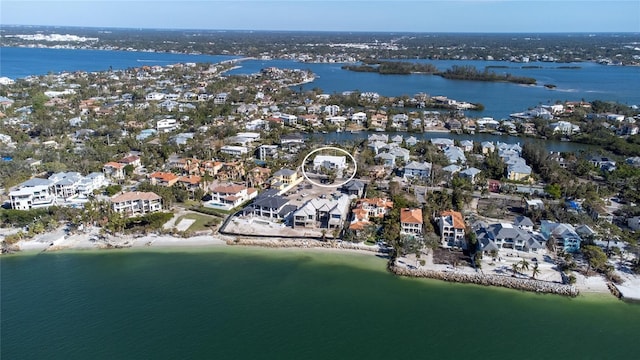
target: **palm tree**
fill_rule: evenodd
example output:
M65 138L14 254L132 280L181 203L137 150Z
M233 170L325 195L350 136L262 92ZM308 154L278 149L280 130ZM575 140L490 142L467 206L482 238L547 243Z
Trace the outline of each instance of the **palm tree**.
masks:
M518 263L513 263L511 267L511 269L514 274L514 276L518 274L519 268L519 267Z
M527 271L529 268L529 262L525 259L523 259L518 263L521 270L523 271Z
M540 275L540 270L538 268L538 263L535 263L532 270L532 277L534 280L539 273Z

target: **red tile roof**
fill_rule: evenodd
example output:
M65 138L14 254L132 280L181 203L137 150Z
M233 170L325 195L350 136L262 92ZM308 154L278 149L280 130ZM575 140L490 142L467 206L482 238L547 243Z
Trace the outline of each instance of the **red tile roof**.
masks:
M172 173L160 172L155 172L151 174L150 173L149 177L161 181L166 182L170 182L175 180L179 177L178 176Z
M466 227L464 221L464 219L461 213L451 210L447 211L443 211L441 214L442 217L451 216L453 220L453 224L454 228L459 229L465 229Z
M421 209L417 209L403 208L400 213L400 219L401 223L423 224L423 220L422 211Z
M179 183L180 182L188 183L193 185L198 184L201 182L201 177L196 175L190 175L188 176L180 176L178 179Z
M110 167L118 169L124 168L123 167L126 165L115 162L109 162L103 165L105 166L102 167Z

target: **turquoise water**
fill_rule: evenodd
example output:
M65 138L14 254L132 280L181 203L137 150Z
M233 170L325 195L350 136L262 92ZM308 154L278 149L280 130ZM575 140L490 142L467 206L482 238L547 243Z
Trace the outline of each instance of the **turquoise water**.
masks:
M204 251L120 251L10 256L0 259L1 281L1 359L185 359L189 358L224 359L387 359L416 358L455 359L530 359L553 358L578 359L629 359L638 352L634 341L640 329L640 306L627 304L613 299L573 299L474 286L395 277L384 271L385 260L368 255L223 247Z

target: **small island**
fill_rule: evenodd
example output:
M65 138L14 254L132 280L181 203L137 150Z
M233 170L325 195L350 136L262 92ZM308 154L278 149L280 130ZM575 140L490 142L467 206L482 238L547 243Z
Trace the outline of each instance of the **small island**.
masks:
M439 71L434 65L406 62L394 62L387 61L383 62L357 65L343 65L342 69L359 72L372 72L387 75L406 75L418 73L437 75L447 79L458 80L484 81L499 82L508 82L520 84L535 85L536 79L528 77L522 77L514 76L508 73L504 74L498 74L492 71L487 66L482 72L473 66L461 66L455 65L443 72Z

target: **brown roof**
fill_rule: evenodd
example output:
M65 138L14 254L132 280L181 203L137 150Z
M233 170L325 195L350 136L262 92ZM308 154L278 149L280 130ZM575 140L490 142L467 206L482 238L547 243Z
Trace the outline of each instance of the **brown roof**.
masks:
M115 203L119 203L129 201L144 200L149 201L162 199L160 198L162 197L152 192L127 192L120 195L115 196L111 198L111 202Z
M365 198L357 200L356 206L361 208L362 204L367 204L374 205L379 208L387 208L392 209L393 207L393 202L388 199L384 198Z
M198 184L202 181L200 176L192 175L189 176L180 176L178 179L179 182L184 182L192 184Z
M400 213L400 219L401 223L405 223L422 224L423 222L422 210L421 209L417 209L403 208Z
M114 162L109 162L103 165L105 166L102 167L110 167L114 168L119 169L123 168L125 165L120 163Z
M140 157L138 156L132 155L123 158L118 161L120 163L125 164L129 164L136 161L140 160Z
M178 176L172 173L160 172L155 172L149 175L150 178L154 178L161 181L168 182L175 180L179 177Z
M465 225L463 217L461 213L451 210L447 211L443 211L441 214L442 217L451 216L453 220L453 224L454 228L459 229L465 229Z

